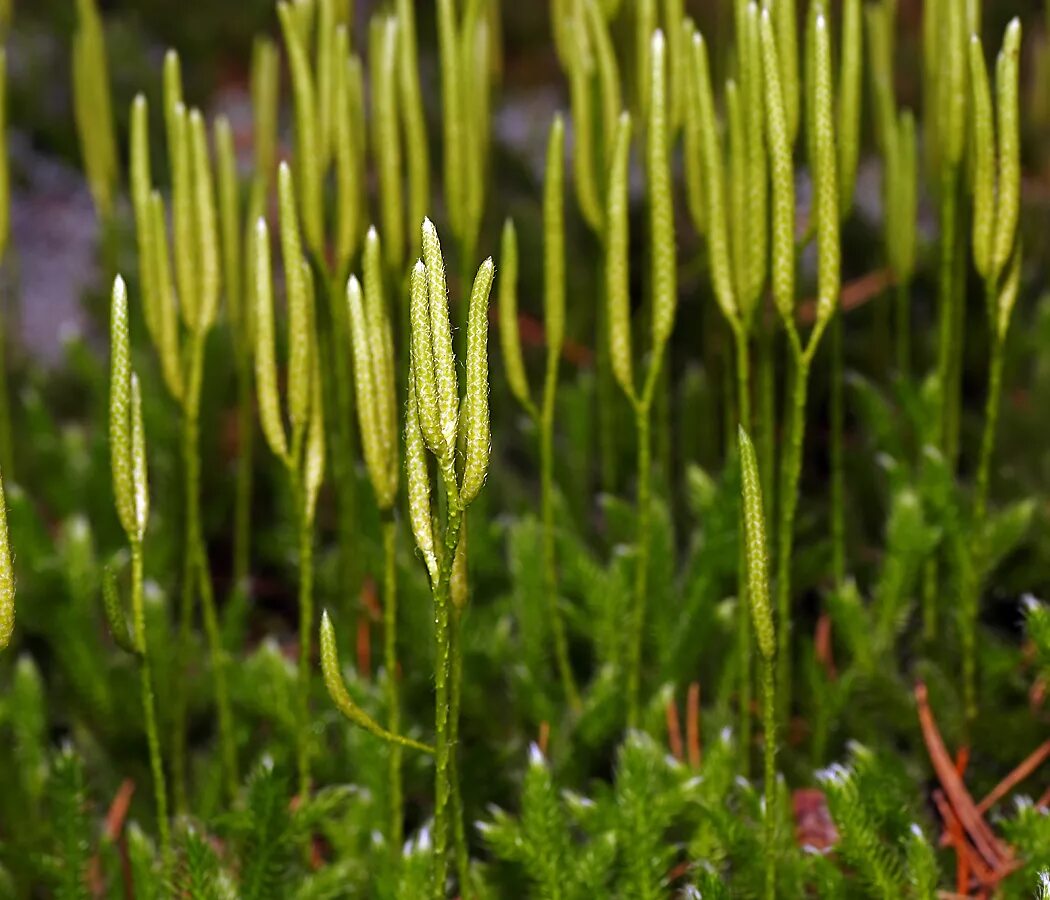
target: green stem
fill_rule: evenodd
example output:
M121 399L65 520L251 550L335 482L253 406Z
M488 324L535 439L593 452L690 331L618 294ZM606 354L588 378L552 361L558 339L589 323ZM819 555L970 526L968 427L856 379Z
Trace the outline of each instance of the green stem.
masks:
M238 395L238 430L239 450L236 479L233 561L234 591L248 591L248 581L250 574L252 493L253 479L254 409L253 387L249 360L242 349L238 363L237 387Z
M844 385L843 312L840 307L834 314L831 326L831 380L830 384L831 400L830 406L831 508L832 568L835 587L839 588L844 584L846 573L845 497L844 456L844 416L843 395Z
M976 481L972 529L970 560L961 564L961 578L964 595L963 654L963 673L965 708L968 728L972 728L976 721L977 709L976 670L976 636L981 586L980 582L985 564L984 524L986 519L991 460L993 455L1001 398L1002 376L1004 360L1003 341L992 321L993 332L988 392L985 407L985 416Z
M648 575L650 531L651 453L650 390L635 408L636 430L638 445L637 504L637 540L635 575L635 593L629 633L628 680L628 728L636 728L639 722L641 659L648 587L647 583Z
M957 173L955 167L947 166L944 171L941 201L941 251L939 291L939 307L937 376L941 395L941 430L942 448L949 466L954 469L955 455L954 450L957 440L952 412L952 375L956 350L955 319L954 309L956 293L954 287L956 234L958 226L957 217Z
M329 303L327 328L328 340L319 341L325 371L334 372L335 377L322 379L325 385L322 399L326 412L325 417L330 460L337 501L337 538L339 570L345 598L359 597L359 582L355 550L357 539L354 514L357 508L356 485L351 449L354 445L354 401L347 349L349 345L349 326L346 309L345 284L338 279L327 279L321 270L329 285Z
M136 637L141 656L139 664L141 692L146 732L154 790L158 831L162 859L166 872L171 872L172 858L168 816L167 793L157 722L151 664L146 630L143 593L143 555L141 542L136 540L131 542L131 595L132 611Z
M195 586L199 590L204 624L212 670L219 728L219 739L226 789L231 800L236 796L238 783L235 739L226 683L225 653L219 628L207 555L202 533L200 509L200 485L199 420L206 333L196 332L191 336L188 383L184 406L183 431L183 462L185 474L186 510L182 605L180 612L180 654L179 677L185 679ZM183 702L177 708L177 752L181 755L177 799L185 808L186 798L185 769L186 687L178 689Z
M966 270L969 263L965 246L965 231L960 221L956 231L956 246L953 253L954 265L952 287L952 352L947 401L950 420L947 457L954 470L957 466L961 428L963 354L965 341L965 321L966 315L965 288Z
M773 900L776 893L776 840L777 788L775 763L776 751L776 718L775 663L773 659L764 659L762 665L763 708L764 722L764 784L765 804L764 817L765 871L765 900Z
M747 577L745 529L743 504L741 504L739 523L739 552L741 564L738 569L737 650L739 661L739 720L741 755L741 772L745 778L749 776L752 721L751 709L752 697L752 643L747 588ZM749 433L751 428L750 359L747 334L741 325L733 325L736 349L737 403L738 422Z
M173 771L175 806L177 814L183 815L188 812L187 773L187 725L189 698L188 668L195 599L198 585L198 546L200 531L200 499L199 412L203 370L204 336L193 333L190 337L188 365L182 402L181 459L183 470L184 510L181 584L173 722Z
M794 363L788 403L785 439L781 463L778 507L779 511L777 542L777 570L778 650L777 654L779 694L779 721L786 723L790 708L791 660L791 573L794 524L802 459L809 366L809 359L792 343Z
M297 725L296 746L299 795L304 801L310 791L310 721L309 706L313 620L313 532L311 520L307 519L305 489L297 472L292 473L292 491L298 519L299 568L299 651L297 687Z
M615 492L618 478L615 404L617 397L617 389L612 373L608 340L607 311L605 303L598 303L596 311L596 360L596 381L595 392L598 439L599 482L603 491L610 494ZM605 277L603 268L601 277Z
M384 648L389 732L400 734L400 706L398 676L397 645L396 524L391 511L385 511L383 515L382 536L384 555ZM390 834L389 838L391 853L396 857L400 857L403 838L403 808L401 767L402 749L394 743L390 747L388 759L389 771Z
M451 611L450 637L452 649L450 667L450 741L453 748L450 763L452 821L456 867L459 880L459 891L462 898L469 897L469 860L463 815L463 806L459 774L460 767L457 750L458 743L462 680L462 612L453 603Z
M758 452L761 484L774 485L776 435L775 430L775 368L773 324L760 306L758 313L758 359L757 366L759 437ZM765 494L765 513L767 521L773 522L775 503L775 490L767 490Z
M454 732L450 726L451 714L450 691L451 657L452 653L450 579L459 533L461 517L456 500L450 496L445 533L445 548L442 554L437 579L432 588L434 604L436 652L435 659L435 786L434 867L431 891L434 900L445 900L448 869L449 824L452 787L451 759L453 751L452 740ZM454 484L454 471L451 475Z
M188 812L186 748L189 689L187 665L189 653L194 601L195 571L190 512L192 506L190 484L191 471L195 468L193 446L189 418L184 409L182 435L182 458L185 486L185 513L180 601L179 606L173 705L173 733L172 766L175 813L183 815Z
M219 733L220 749L229 800L236 799L239 783L236 742L226 678L226 649L223 643L219 625L205 546L198 531L196 545L196 570L198 575L204 625L212 663Z
M906 281L900 280L895 286L896 312L896 336L897 366L899 374L904 378L910 377L911 365L910 290L910 286Z
M106 283L110 283L119 271L119 259L120 237L117 225L117 216L111 212L100 218L99 224L102 262L102 266Z
M573 712L578 712L581 706L580 698L570 665L567 638L559 603L555 531L553 459L553 425L558 361L556 357L548 362L542 409L538 424L539 428L541 475L541 505L544 567L546 588L556 661L565 696Z
M988 393L986 398L984 423L976 482L973 523L975 538L980 542L982 529L985 520L990 477L990 469L995 443L1001 400L1003 367L1004 363L1004 342L996 333L992 340Z

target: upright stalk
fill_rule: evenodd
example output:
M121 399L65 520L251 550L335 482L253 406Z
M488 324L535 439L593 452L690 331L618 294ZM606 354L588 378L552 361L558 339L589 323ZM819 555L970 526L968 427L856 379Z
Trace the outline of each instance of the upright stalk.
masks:
M451 804L454 852L460 897L469 897L469 856L466 838L460 776L460 762L454 749L450 761L451 787ZM450 739L453 749L459 744L459 724L461 703L463 659L462 654L462 611L452 596L450 632L452 647L450 670Z
M745 526L742 509L739 526L741 568L738 581L737 650L739 661L739 737L742 754L742 773L746 778L750 770L750 757L752 722L751 708L752 696L752 643L747 594ZM741 326L733 324L736 348L737 404L739 427L750 431L751 424L750 377L750 358L747 333Z
M435 646L435 825L431 896L437 900L446 897L450 828L457 811L454 749L458 731L459 683L461 667L453 631L452 584L464 513L481 490L487 473L491 440L488 400L488 302L495 270L490 258L480 266L471 290L465 363L467 388L461 401L449 316L449 304L443 257L436 230L428 218L422 228L423 257L413 268L410 281L411 365L405 427L405 450L410 520L415 541L427 566L434 602ZM435 520L431 497L427 450L435 459L445 494L444 528L435 539ZM467 877L464 840L457 824L457 861L464 883ZM463 446L462 476L456 476L455 447Z
M896 314L896 352L897 370L901 377L906 379L910 377L912 352L911 343L910 308L911 304L910 287L907 281L898 278L894 291Z
M956 167L949 165L944 168L941 199L941 249L938 296L939 311L937 375L941 398L941 432L942 450L950 467L954 470L958 437L956 420L953 411L953 376L956 356L961 353L961 335L956 333L956 314L957 292L955 286L957 232L960 228L957 220L958 200L958 173Z
M309 712L311 645L313 613L313 534L312 523L306 512L304 487L298 473L291 472L293 501L297 510L298 522L299 580L298 604L299 610L299 649L297 687L297 708L296 751L299 793L300 798L305 799L310 791L310 723Z
M764 730L764 812L765 899L773 900L776 892L776 839L777 793L775 761L776 747L776 705L775 676L776 630L770 605L768 577L768 555L761 484L755 450L744 428L738 428L741 474L741 503L743 510L746 579L748 583L749 604L755 630L755 636L762 662L761 668Z
M386 674L386 687L389 731L396 734L400 732L400 700L399 696L397 646L396 523L392 513L385 513L381 525L384 560L383 598L384 610L384 655ZM393 855L400 856L403 839L403 809L401 768L402 752L400 745L392 744L389 749L388 765L390 820L390 848Z
M648 573L650 544L651 462L651 422L650 405L646 397L635 407L635 422L638 447L637 470L637 500L635 588L629 633L628 672L628 728L637 727L639 720L641 658L648 591Z
M233 564L234 590L240 592L247 591L250 574L254 440L255 416L253 403L254 389L251 378L251 364L245 349L239 352L237 384L237 413L238 455L236 475L234 525Z
M774 352L774 326L760 305L758 312L757 370L758 420L758 453L760 474L764 484L774 485L776 437L776 368ZM775 505L775 490L768 490L765 497L765 513L768 521L774 521Z
M166 871L171 871L172 859L168 814L167 791L157 723L150 656L146 632L143 593L143 557L141 540L133 540L131 544L131 594L133 621L140 655L140 686L152 777L154 786L154 795L162 860Z
M831 430L830 450L831 464L831 514L832 570L835 587L840 588L845 581L846 569L844 442L844 416L843 397L844 383L843 312L840 308L834 315L831 324L830 426Z
M346 312L346 283L338 275L329 279L322 271L319 277L326 279L330 286L329 292L327 340L319 333L318 348L325 359L327 371L332 372L334 377L324 379L323 401L331 411L325 418L330 423L328 436L333 479L337 497L337 538L340 579L347 598L355 598L359 595L360 583L356 561L358 542L355 514L358 504L352 452L354 421L354 400L350 388L351 374L345 350L349 340L349 328Z
M195 594L199 591L214 683L219 724L219 739L226 789L231 799L236 795L238 784L235 741L226 683L225 656L218 625L210 574L200 521L199 407L202 382L205 334L194 331L190 344L189 374L183 408L182 457L184 476L185 508L183 563L183 581L179 619L179 682L175 705L175 741L173 768L176 778L176 805L180 812L187 811L186 774L186 729L188 710L188 698L185 674L188 657Z
M976 489L974 505L974 527L979 531L985 521L990 478L990 468L994 447L1001 400L1004 354L1003 341L998 334L993 332L988 389L985 404L985 415L976 480Z
M779 721L786 722L790 707L792 617L791 610L791 570L794 527L801 468L809 369L809 360L798 348L796 343L792 342L793 367L785 411L786 416L784 442L782 450L778 504L776 592L777 596L777 634L779 642L777 653L779 696Z
M539 424L540 459L541 471L541 507L545 582L548 599L556 662L566 697L572 710L579 710L581 701L570 666L567 638L559 604L554 508L553 447L553 428L555 389L557 370L556 364L548 366Z
M453 774L454 728L451 722L451 692L452 648L450 579L462 514L450 503L448 522L437 580L433 588L436 651L435 678L435 814L433 899L445 900L448 872L449 832Z
M776 825L777 803L776 747L777 700L775 686L775 663L773 659L763 658L761 668L763 704L764 796L763 826L765 853L765 900L773 900L776 893Z

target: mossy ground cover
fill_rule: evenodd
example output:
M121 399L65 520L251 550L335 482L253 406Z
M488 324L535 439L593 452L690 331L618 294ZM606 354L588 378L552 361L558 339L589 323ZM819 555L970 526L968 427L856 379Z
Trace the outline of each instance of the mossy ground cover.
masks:
M1041 419L1050 402L1047 193L1050 8L967 2L561 0L527 9L485 0L357 4L349 0L300 0L187 12L79 2L0 11L5 38L0 199L4 303L0 430L0 897L264 898L1050 897L1048 682L1050 678L1050 454ZM82 324L48 365L22 335L26 239L39 158L74 159L92 200L94 269L68 292ZM70 76L64 124L30 101L47 58Z

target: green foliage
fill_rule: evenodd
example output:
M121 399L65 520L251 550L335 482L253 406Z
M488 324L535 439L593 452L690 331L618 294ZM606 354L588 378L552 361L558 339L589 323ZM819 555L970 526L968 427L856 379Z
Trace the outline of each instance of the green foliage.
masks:
M879 756L859 745L853 745L848 765L834 765L819 774L839 836L838 849L873 895L886 898L908 896L927 898L935 896L939 878L935 853L921 829L910 817L909 786L897 763L889 758Z
M87 883L87 875L91 846L91 826L88 814L84 778L84 763L72 748L66 747L53 758L47 786L47 814L53 825L54 848L51 855L43 860L43 866L53 886L56 897L62 900L85 900L90 896Z

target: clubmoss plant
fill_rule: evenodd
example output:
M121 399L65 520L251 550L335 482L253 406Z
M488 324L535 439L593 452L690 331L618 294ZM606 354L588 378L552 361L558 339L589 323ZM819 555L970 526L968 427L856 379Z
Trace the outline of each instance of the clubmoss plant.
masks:
M548 140L546 178L544 192L544 314L546 345L546 365L541 404L538 408L531 397L518 336L517 287L518 256L516 235L512 221L508 219L503 230L501 258L504 270L499 289L499 310L503 354L512 393L538 427L541 477L541 508L545 583L555 659L566 699L575 711L580 708L580 698L570 664L567 639L559 603L555 532L553 427L559 369L565 328L564 135L564 126L559 115L554 119Z
M380 513L383 551L384 658L389 732L396 734L400 727L400 704L398 682L397 636L396 529L395 506L398 490L399 457L398 420L393 340L383 285L381 241L374 227L366 234L363 264L364 291L353 275L347 285L348 315L353 356L357 414L364 459ZM400 853L403 837L403 820L400 746L395 742L390 748L389 762L390 824L389 840L392 852Z
M898 372L904 377L910 374L912 360L910 290L915 268L918 188L918 165L914 115L907 109L897 110L893 84L893 36L895 5L887 0L878 4L870 4L866 9L869 69L872 89L874 130L883 165L884 238L887 262L893 275L895 302L895 357Z
M377 737L391 744L391 751L404 747L433 755L435 748L392 732L382 726L366 713L354 702L345 685L341 672L334 629L326 609L322 614L320 629L320 653L323 676L326 687L333 702L342 714L352 723ZM402 850L398 844L394 848L399 855ZM402 814L399 808L398 815Z
M282 1L277 6L290 72L294 110L296 206L301 223L304 253L315 280L323 289L327 302L316 307L322 372L332 372L334 377L322 379L322 398L326 411L328 452L337 496L340 571L347 597L356 596L358 586L356 490L351 451L353 441L352 376L345 349L349 341L345 296L346 279L361 242L365 213L365 128L361 60L351 49L349 29L335 0L314 0L292 3ZM324 196L329 177L335 185L331 222L326 222ZM390 62L391 48L375 46L374 63L386 69ZM381 203L387 217L396 206L385 192L390 190L389 178L384 176ZM402 239L384 231L386 243L396 245ZM384 111L376 120L389 118Z
M995 122L981 39L975 35L970 40L969 67L972 96L970 105L974 143L972 246L975 265L985 284L986 305L991 343L989 380L974 497L972 525L977 548L976 570L983 568L983 538L992 458L1000 404L1005 342L1019 287L1021 260L1021 243L1018 229L1021 186L1020 136L1018 84L1021 35L1021 23L1015 17L1007 27L996 65ZM963 614L964 688L968 720L976 718L976 633L978 612L979 584L970 584Z
M552 8L555 36L561 62L568 78L573 126L572 166L577 204L584 221L604 248L607 241L604 201L614 153L618 119L623 106L620 68L611 40L608 5L596 0L581 0L581 2L553 4ZM597 388L602 482L607 490L613 490L616 483L615 385L611 370L605 308L600 306L596 314Z
M309 703L311 639L313 632L313 525L317 499L325 468L324 412L321 400L321 380L314 320L314 291L312 273L304 257L296 211L295 188L290 167L282 161L277 175L281 218L280 233L288 302L289 351L286 404L289 429L285 426L279 394L274 338L273 291L269 231L264 218L258 220L251 253L255 263L255 373L262 430L271 450L285 466L297 519L299 562L299 652L297 706L297 759L299 795L306 798L310 787Z
M611 167L607 199L606 294L611 366L616 381L633 407L638 445L637 500L637 530L634 595L627 632L627 699L629 728L638 725L642 652L648 584L651 505L651 409L669 338L673 328L677 302L675 232L671 191L666 50L664 35L659 29L651 37L651 72L646 139L646 168L649 179L649 233L651 260L651 353L642 388L637 387L633 369L629 298L628 231L628 183L631 121L628 113L623 113L619 120Z
M169 869L172 862L167 808L167 791L160 745L149 644L146 631L143 595L143 545L149 513L149 495L145 440L139 384L132 367L127 290L123 280L118 274L113 287L111 309L111 354L109 428L110 459L114 498L119 520L131 548L131 604L134 632L132 640L140 675L140 687L154 788L158 830L165 867ZM122 612L114 616L116 604L112 596L106 606L111 622L125 622ZM113 628L123 644L126 640L120 628ZM10 580L10 568L8 564L5 580ZM3 529L4 547L6 552L6 528ZM109 593L116 593L112 585Z
M253 48L251 74L251 94L253 121L254 161L246 210L244 209L232 129L225 117L217 119L215 127L217 181L226 309L235 364L237 403L237 459L233 539L233 591L244 601L247 595L251 556L253 461L255 432L253 367L252 356L254 346L252 288L253 270L246 250L253 238L255 223L264 212L275 170L279 64L276 46L270 40L259 38Z
M492 38L487 2L467 3L457 21L456 4L451 0L437 0L437 26L440 61L444 158L444 190L450 225L459 246L460 268L464 284L468 281L474 258L483 211L489 139L491 42Z
M837 129L836 142L839 183L839 214L844 222L852 210L859 156L861 112L862 37L860 0L848 0L843 4L842 21L841 54L836 103ZM831 360L831 511L832 573L836 586L842 586L846 576L846 507L843 439L844 419L843 391L844 387L843 311L840 307L832 319L830 352ZM810 117L815 115L815 103L810 101ZM815 14L822 8L815 3L812 8ZM815 156L810 165L816 168L817 160Z
M748 3L742 13L739 70L741 88L731 79L727 84L726 93L729 139L729 166L724 163L710 79L707 46L700 32L693 33L690 48L690 83L686 132L695 129L699 134L694 165L703 184L699 189L706 203L703 212L712 284L716 302L732 333L735 345L738 426L751 428L751 371L750 338L766 279L768 238L766 222L768 201L768 169L763 134L757 4ZM747 608L746 585L741 564L737 638L739 677L740 738L743 746L750 746L751 718L751 640ZM740 94L748 101L746 116L741 106Z
M812 329L804 342L795 321L795 245L794 230L795 198L789 124L781 90L777 48L769 11L763 11L760 26L765 90L765 106L772 184L772 294L787 335L792 368L789 384L778 496L777 552L778 674L781 722L786 718L790 695L791 603L792 545L804 433L809 368L821 339L837 307L840 284L839 195L829 29L824 13L817 14L811 31L810 66L813 83L807 95L812 99L814 202L813 213L817 240L818 276L816 318Z
M414 236L414 223L423 221L430 201L430 166L427 129L420 82L414 4L409 0L397 0L396 7L398 45L397 52L397 107L400 112L408 164L407 232L409 237Z
M924 76L931 92L929 105L925 106L929 172L940 174L932 179L937 188L940 214L940 270L939 274L937 375L941 399L941 448L951 467L955 467L958 452L961 366L964 338L963 330L966 271L963 233L964 211L962 207L967 108L967 46L964 3L942 2L924 18L925 65Z
M75 118L87 180L103 235L104 258L107 266L114 266L116 249L113 214L114 197L119 176L115 133L110 93L109 70L103 26L95 0L76 0L77 23L72 50L72 88Z
M462 669L455 657L462 650L453 644L452 582L465 512L480 491L487 475L490 447L487 356L488 300L495 269L490 258L480 266L472 289L468 324L465 395L461 404L450 327L444 263L437 231L427 218L422 227L423 257L412 270L410 286L411 372L405 427L406 459L410 520L413 533L429 574L435 609L435 765L434 871L431 888L434 899L446 897L453 773L454 738L457 730L455 698L459 689L455 681ZM435 536L436 522L431 504L427 451L433 456L444 492L444 522ZM456 468L457 438L462 436L463 469Z
M164 68L165 113L172 181L175 266L172 280L163 199L152 187L148 149L148 107L142 94L132 104L131 179L145 320L170 393L181 407L181 458L184 482L184 518L182 588L178 619L180 668L186 671L194 605L199 594L212 668L226 791L233 798L238 786L236 746L227 689L226 652L221 640L208 560L201 524L200 497L200 410L206 341L217 316L222 274L216 197L205 122L200 112L184 107L178 56L169 51ZM185 725L187 697L184 678L179 678L174 705L173 776L177 809L186 809Z
M765 849L765 897L770 900L775 896L776 880L776 853L777 789L775 764L776 744L776 719L775 662L777 646L768 578L768 554L763 503L757 458L751 441L742 426L738 429L742 488L742 502L745 530L745 551L750 609L757 643L762 661L761 678L763 697L765 805L763 812Z

